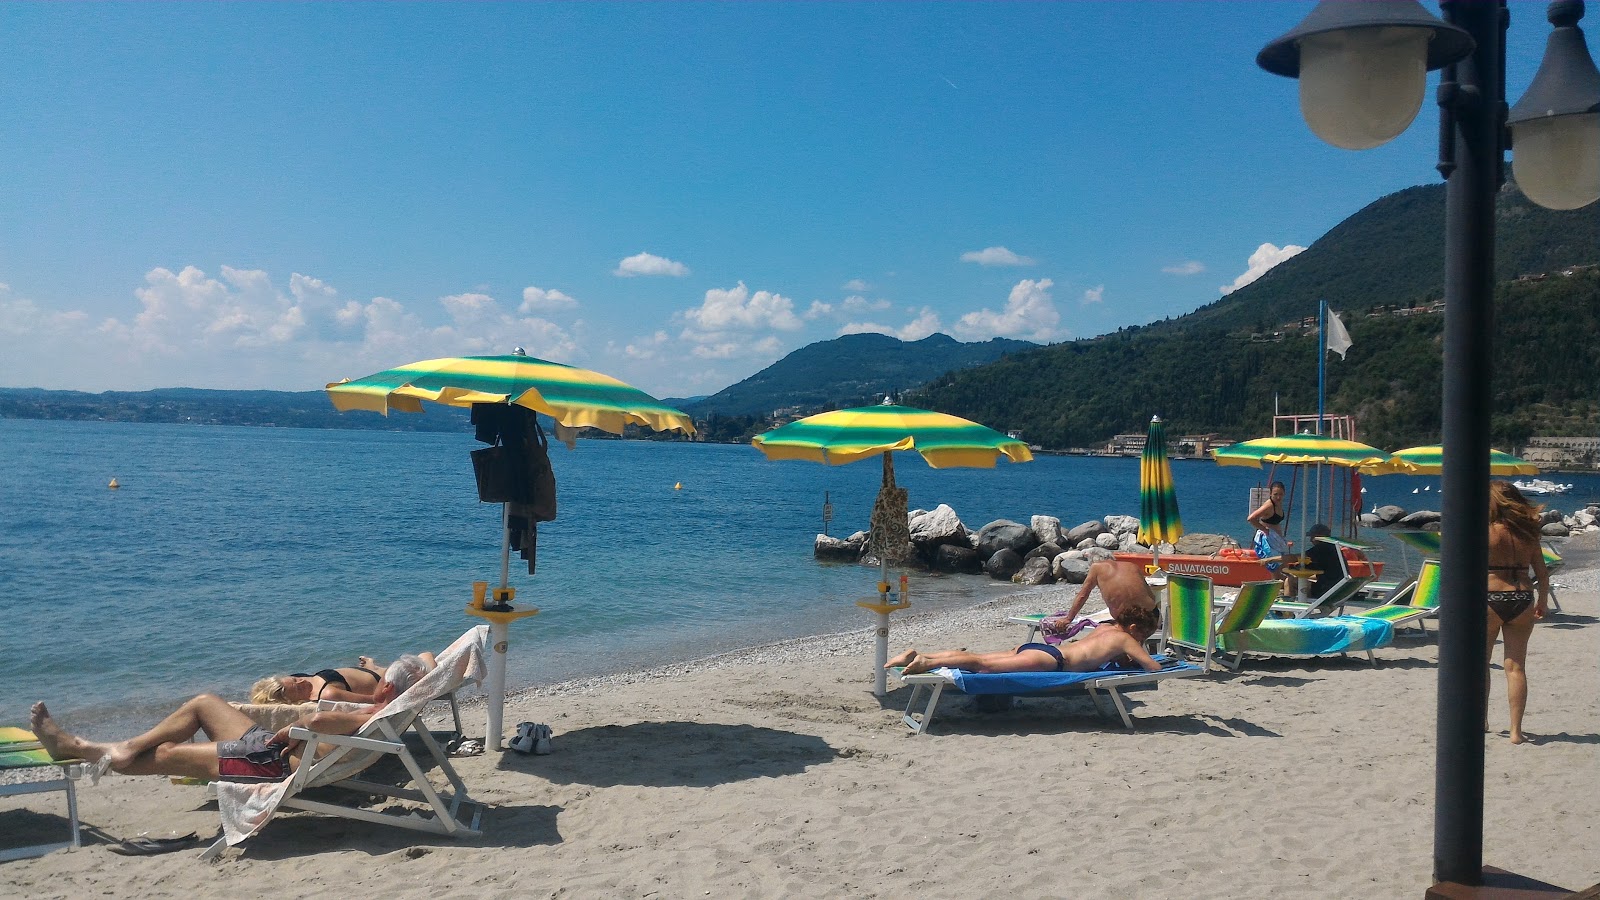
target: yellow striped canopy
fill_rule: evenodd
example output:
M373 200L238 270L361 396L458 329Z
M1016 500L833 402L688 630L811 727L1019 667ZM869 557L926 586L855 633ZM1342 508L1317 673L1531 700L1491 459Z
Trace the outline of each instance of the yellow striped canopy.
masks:
M421 361L360 378L328 384L326 390L338 411L359 409L388 414L390 410L421 413L423 400L464 408L476 403L511 403L551 416L558 422L569 427L595 427L619 435L627 424L644 425L656 430L678 430L691 435L695 430L690 417L620 380L593 371L520 355L444 358Z
M1324 464L1346 467L1389 467L1371 474L1410 470L1403 466L1397 468L1392 464L1390 454L1365 444L1313 434L1291 434L1240 442L1214 451L1213 456L1218 465L1260 467L1265 463L1285 465Z
M1407 471L1417 474L1440 474L1443 467L1442 446L1434 445L1400 449L1393 454L1394 459L1404 461L1409 467ZM1539 467L1504 452L1490 449L1490 472L1494 475L1536 475L1540 473Z
M769 459L800 459L838 465L893 451L916 450L932 468L965 467L992 468L1001 455L1016 463L1033 460L1027 444L967 419L936 412L888 404L826 412L804 418L756 436L751 443Z
M1161 543L1174 543L1184 534L1166 444L1164 425L1158 417L1152 417L1140 465L1140 490L1141 502L1138 538L1140 543L1154 548Z

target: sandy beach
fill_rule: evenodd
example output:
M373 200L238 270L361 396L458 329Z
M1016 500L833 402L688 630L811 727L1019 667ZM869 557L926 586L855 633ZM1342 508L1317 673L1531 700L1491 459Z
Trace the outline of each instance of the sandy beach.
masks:
M301 813L288 813L215 863L203 862L198 848L154 857L113 856L105 840L194 831L209 839L218 829L217 812L198 790L161 779L113 776L79 791L87 847L0 865L5 893L30 897L321 896L701 897L705 896L952 897L995 892L1020 896L1417 897L1431 880L1436 639L1401 637L1379 659L1251 660L1242 672L1174 682L1134 696L1135 731L1096 717L1087 699L1023 699L1009 712L981 715L959 696L945 702L930 734L913 736L899 720L908 690L896 687L881 703L869 693L870 638L866 630L763 647L662 670L561 685L516 696L506 721L547 721L556 732L551 756L491 755L455 760L476 798L490 803L483 837L461 841ZM1487 741L1485 862L1575 889L1600 881L1600 653L1600 570L1568 568L1556 577L1563 609L1535 631L1529 657L1531 746L1507 742L1504 681L1496 668ZM1024 635L1005 615L1065 605L1066 587L1053 588L958 613L898 619L891 643L992 649L1015 645ZM0 847L65 830L61 794L0 799ZM469 734L482 731L482 708L466 709Z

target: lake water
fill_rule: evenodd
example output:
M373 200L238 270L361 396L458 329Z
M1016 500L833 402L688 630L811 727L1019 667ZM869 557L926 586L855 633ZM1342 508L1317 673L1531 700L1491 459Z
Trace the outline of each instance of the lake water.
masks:
M142 723L182 698L206 689L237 697L260 675L346 664L363 652L385 660L401 652L440 648L476 622L462 613L473 580L498 580L500 507L478 503L467 452L477 447L470 435L0 420L0 723L22 721L32 700L42 698L100 733ZM815 563L810 554L826 490L832 498L836 536L864 528L882 473L876 460L839 467L768 461L749 446L584 440L575 451L553 447L561 516L540 528L537 575L512 556L512 585L543 613L512 626L509 685L526 686L686 659L776 639L865 627L870 617L852 604L872 591L876 569ZM949 503L973 530L994 519L1055 515L1067 526L1111 513L1138 514L1137 459L1049 457L990 470L931 470L914 455L899 454L895 471L914 508ZM1186 528L1247 538L1246 497L1263 472L1177 461L1174 472ZM912 598L920 610L971 604L1017 588L979 576L913 576ZM1437 509L1437 478L1367 478L1368 503ZM1600 478L1562 475L1579 486L1558 507L1600 494Z

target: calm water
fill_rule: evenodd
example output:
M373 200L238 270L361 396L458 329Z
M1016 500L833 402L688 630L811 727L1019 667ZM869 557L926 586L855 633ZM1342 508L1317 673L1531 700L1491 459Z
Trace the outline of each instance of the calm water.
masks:
M477 503L467 452L478 445L467 435L0 420L0 722L21 721L31 700L42 697L100 730L146 722L156 711L203 689L237 697L258 676L442 647L476 621L461 613L473 580L497 580L499 507ZM852 604L871 590L875 569L817 564L810 556L826 490L835 505L834 535L864 528L881 474L876 461L837 467L767 460L748 446L589 441L551 451L559 482L560 519L540 527L537 576L513 557L512 582L543 614L513 626L510 682L514 687L640 667L786 637L864 627L867 616ZM989 470L934 470L902 453L896 473L914 508L950 503L972 529L994 519L1055 515L1068 525L1112 513L1137 514L1138 460L1048 457ZM1192 531L1223 531L1245 539L1245 499L1261 472L1182 461L1174 466L1185 524ZM973 603L1015 589L981 576L915 577L912 595L922 609ZM1434 478L1368 478L1368 502L1438 509ZM1563 507L1600 493L1600 478L1562 476L1579 484Z

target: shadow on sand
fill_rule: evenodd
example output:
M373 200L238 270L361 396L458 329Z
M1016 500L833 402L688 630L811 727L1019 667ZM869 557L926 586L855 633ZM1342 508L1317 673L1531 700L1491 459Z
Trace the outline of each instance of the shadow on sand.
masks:
M557 784L578 784L600 787L627 785L647 787L709 786L757 778L791 775L838 758L839 753L822 738L812 735L753 726L671 721L599 726L554 734L551 755L533 756L505 753L497 767L504 771L524 772Z

